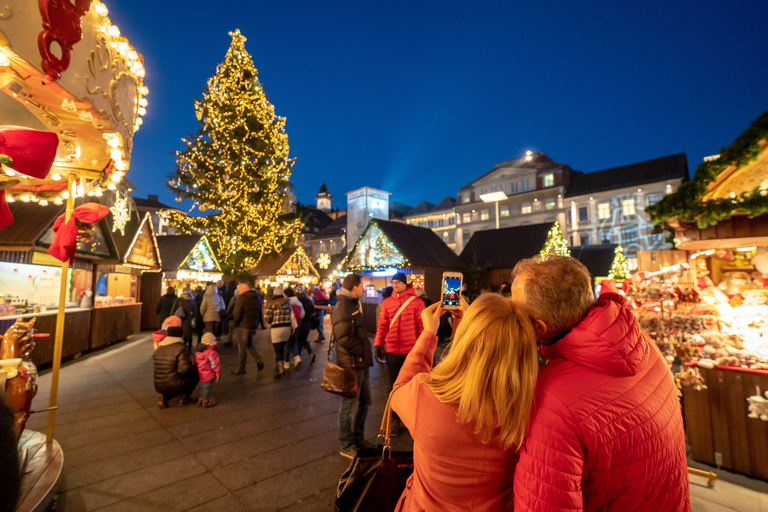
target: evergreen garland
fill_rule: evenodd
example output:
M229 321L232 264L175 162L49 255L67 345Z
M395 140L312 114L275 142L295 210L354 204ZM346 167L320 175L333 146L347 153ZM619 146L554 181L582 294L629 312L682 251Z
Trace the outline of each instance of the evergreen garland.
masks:
M707 187L722 172L731 165L743 167L756 158L760 151L759 140L768 139L768 110L762 114L728 147L720 149L720 157L716 160L705 162L699 165L692 180L682 184L674 194L670 194L654 205L647 207L645 211L651 216L651 222L657 225L663 225L673 218L691 224L695 223L701 229L714 225L735 215L745 215L751 218L764 214L768 209L768 191L757 188L750 192L745 192L733 198L721 198L702 202L701 198L707 193Z

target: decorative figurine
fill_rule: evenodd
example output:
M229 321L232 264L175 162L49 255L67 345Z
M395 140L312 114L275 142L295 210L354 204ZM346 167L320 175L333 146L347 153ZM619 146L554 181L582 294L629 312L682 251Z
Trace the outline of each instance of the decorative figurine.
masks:
M14 416L14 426L17 439L21 436L30 413L31 402L37 392L38 374L37 369L30 359L30 355L35 346L33 334L33 329L36 319L34 318L27 322L20 318L4 333L0 342L0 392L4 391L7 402Z

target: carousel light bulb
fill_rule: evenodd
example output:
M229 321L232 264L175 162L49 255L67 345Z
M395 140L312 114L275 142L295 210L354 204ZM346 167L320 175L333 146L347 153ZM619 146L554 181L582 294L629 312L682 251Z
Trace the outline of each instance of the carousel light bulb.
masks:
M61 205L63 202L61 198L60 197L56 197L55 199L54 197L54 204L59 205Z
M39 200L39 204L43 206L47 206L48 205L48 201L44 199L40 199L42 200Z
M108 10L106 6L102 3L99 2L95 4L95 9L98 14L102 16L107 16L108 14Z
M119 52L122 53L127 53L130 49L130 47L127 42L124 41L119 43L117 47Z
M87 192L87 196L92 197L96 194L95 193L94 190L91 190Z
M100 188L95 190L95 196L98 197L102 197L103 195L103 190Z
M19 198L24 202L29 202L31 198L27 195L24 195Z
M0 52L0 67L5 67L10 66L10 60L7 55L4 54L6 53Z
M137 118L136 120L136 124L137 126L141 126L143 123L143 119L141 118Z
M107 143L110 147L114 149L118 148L119 144L119 141L117 137L110 137L107 142Z
M12 196L8 195L6 198L6 200L8 203L12 203L16 201L15 200Z
M144 77L145 75L145 71L142 66L142 68L139 68L136 72L135 70L136 75L141 76L139 77Z
M146 107L148 104L148 102L146 98L140 98L138 102L141 107Z
M61 180L61 176L57 173L54 173L50 176L52 180L59 181Z
M82 197L85 195L85 191L84 186L81 182L81 184L77 185L76 192L76 196L78 197Z
M115 168L121 171L124 171L127 167L127 163L126 165L125 161L120 160L115 163Z
M134 50L128 51L127 58L132 61L137 61L138 59L138 55L136 51Z
M110 151L110 157L111 159L117 161L115 162L122 160L122 152L118 149L113 149L111 150Z
M139 92L144 96L148 95L148 89L146 86L142 86L139 88Z
M118 183L122 180L122 175L112 174L110 178L113 182Z
M146 113L146 109L143 107L139 107L138 109L138 113L140 116L144 116Z
M39 202L39 198L36 196L31 196L31 198L30 198L32 202Z
M120 36L120 32L119 28L115 25L111 25L107 30L110 36L116 38ZM127 47L127 42L126 45Z
M69 191L64 191L63 193L62 191L61 197L65 199L68 199L70 195Z
M107 186L108 189L113 191L114 189L115 191L116 187L113 183L109 183Z

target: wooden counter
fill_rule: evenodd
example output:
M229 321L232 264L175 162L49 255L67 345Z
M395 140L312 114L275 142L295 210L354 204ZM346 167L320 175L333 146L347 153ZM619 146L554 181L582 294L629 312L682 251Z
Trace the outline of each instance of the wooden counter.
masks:
M89 348L93 349L106 346L115 342L126 339L140 331L141 320L142 302L133 304L98 308L94 308L92 312L90 328L90 339Z
M51 363L53 358L57 317L57 313L54 309L50 311L0 318L0 334L2 334L20 317L28 320L34 317L37 318L35 328L38 333L50 333L49 337L35 339L36 346L32 354L32 360L38 367ZM91 309L74 309L66 310L62 354L63 359L89 349L89 334L91 318Z
M738 371L709 369L699 367L708 389L697 391L688 386L683 387L685 411L686 427L691 448L691 456L694 460L714 466L718 466L768 481L768 423L757 419L748 418L748 404L746 399L756 394L756 386L759 386L762 393L768 390L768 375Z

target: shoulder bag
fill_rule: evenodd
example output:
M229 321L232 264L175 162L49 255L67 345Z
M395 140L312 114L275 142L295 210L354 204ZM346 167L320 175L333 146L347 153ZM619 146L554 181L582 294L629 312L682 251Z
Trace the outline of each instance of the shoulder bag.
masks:
M332 333L328 349L328 354L324 371L321 383L321 388L331 393L347 398L352 398L357 395L358 389L357 375L354 365L350 368L343 368L331 360L331 352L335 342L335 337Z
M408 304L416 298L415 296L411 296L404 304L402 304L393 317L390 323L390 329L392 328L395 322L400 315L403 311L408 305Z
M391 451L389 429L391 421L391 400L393 394L402 384L395 387L389 396L383 415L379 439L384 439L384 444L375 448L360 448L350 466L340 478L337 489L335 508L336 512L373 512L394 510L414 468L412 451Z

